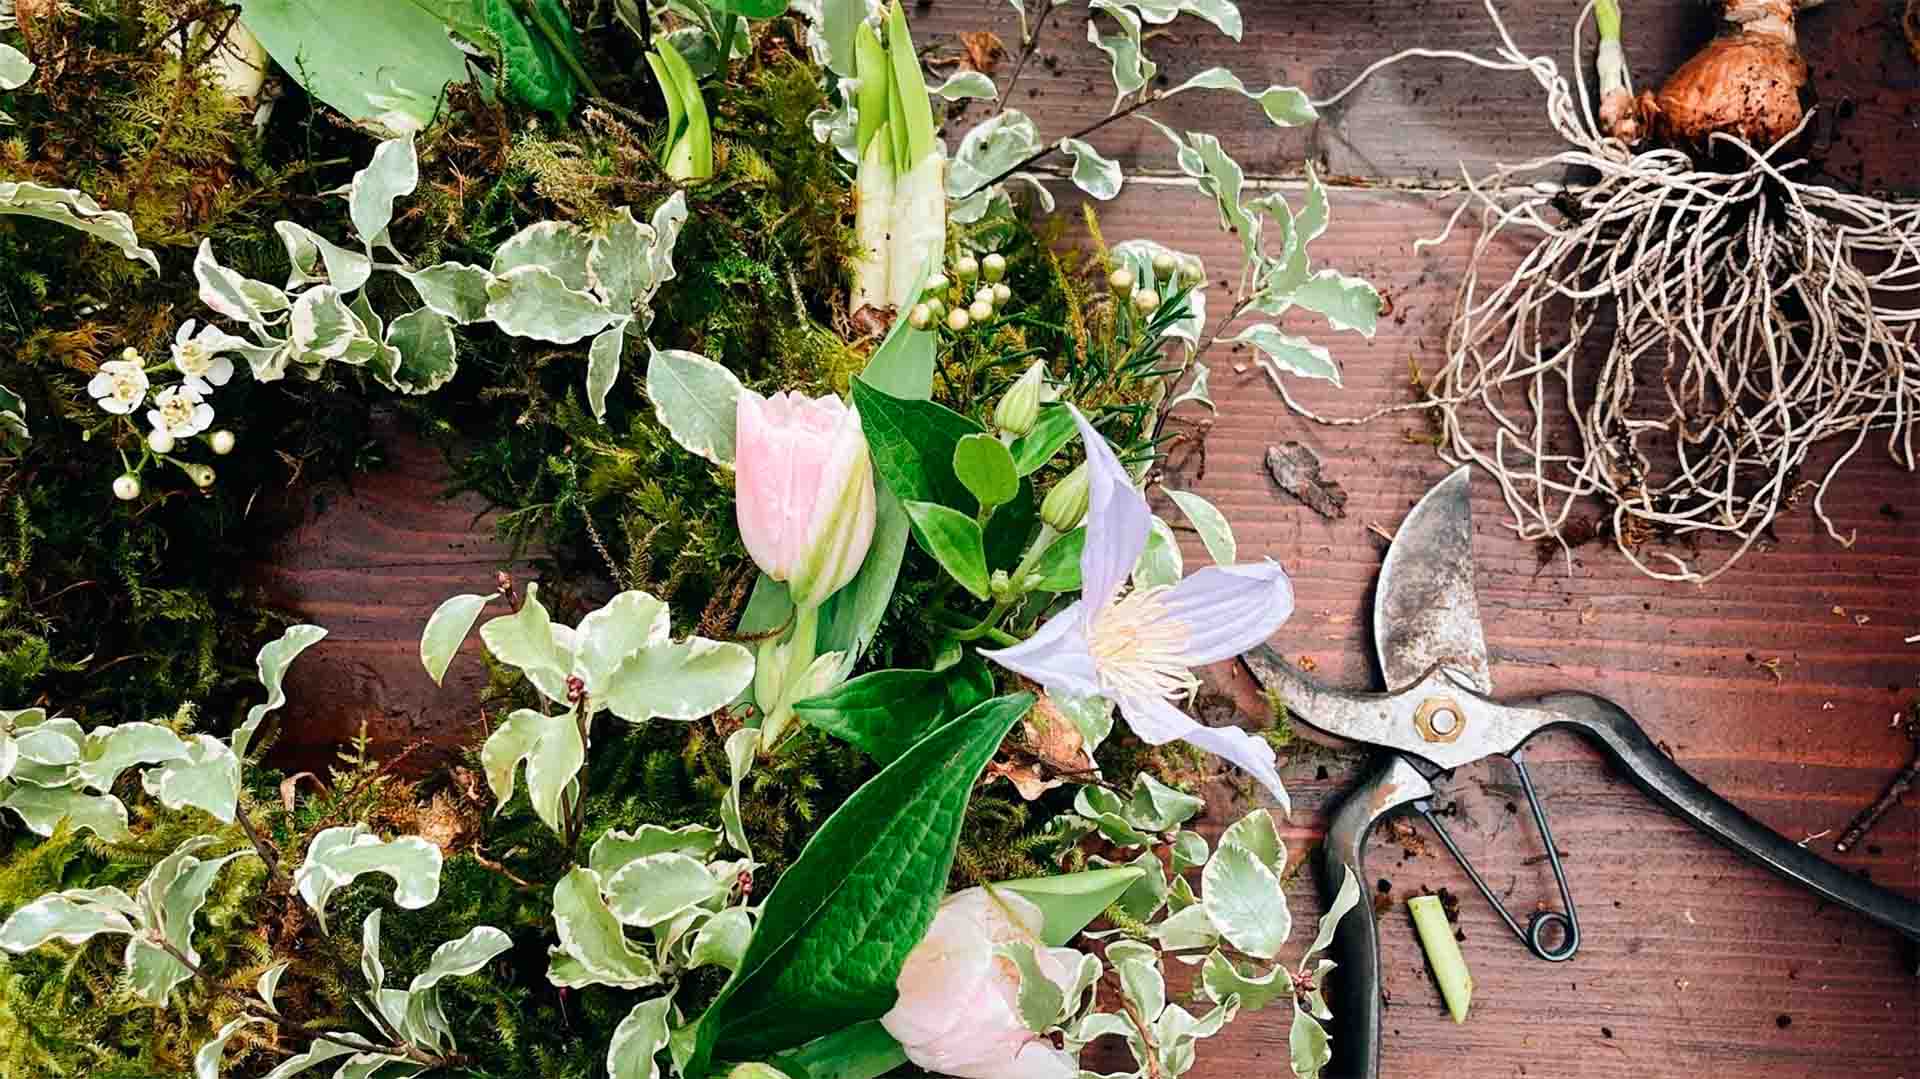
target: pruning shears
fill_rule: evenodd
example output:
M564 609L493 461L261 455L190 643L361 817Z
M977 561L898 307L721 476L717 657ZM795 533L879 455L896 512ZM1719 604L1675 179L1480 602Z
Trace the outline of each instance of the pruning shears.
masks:
M1527 741L1551 729L1572 729L1596 741L1645 793L1687 823L1789 880L1920 943L1920 903L1886 890L1784 838L1717 795L1673 762L1622 707L1593 693L1561 692L1509 703L1492 699L1488 656L1474 588L1468 470L1463 466L1430 490L1410 512L1391 542L1379 576L1373 611L1373 637L1388 693L1353 692L1317 683L1264 646L1243 657L1253 675L1300 719L1330 734L1389 750L1385 763L1336 809L1316 871L1329 901L1349 871L1363 882L1362 856L1370 829L1388 815L1412 811L1425 819L1510 929L1540 958L1558 963L1573 958L1581 942L1577 908L1542 805L1520 754ZM1537 910L1524 924L1512 915L1434 815L1436 784L1456 768L1494 755L1511 761L1539 832L1560 893L1561 908ZM1339 966L1330 978L1335 1017L1332 1075L1343 1079L1377 1079L1382 1005L1377 928L1371 903L1361 902L1346 915L1335 939Z

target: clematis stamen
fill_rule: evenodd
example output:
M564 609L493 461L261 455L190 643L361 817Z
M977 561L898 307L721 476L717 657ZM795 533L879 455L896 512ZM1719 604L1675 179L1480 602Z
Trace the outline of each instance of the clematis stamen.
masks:
M1164 586L1134 590L1097 614L1089 631L1088 648L1105 688L1116 697L1136 696L1178 701L1199 686L1185 659L1191 637L1190 627L1170 610L1165 601L1169 588Z

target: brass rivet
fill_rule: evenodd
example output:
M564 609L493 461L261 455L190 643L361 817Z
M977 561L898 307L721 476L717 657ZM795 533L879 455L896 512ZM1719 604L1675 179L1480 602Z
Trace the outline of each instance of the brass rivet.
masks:
M1414 723L1423 738L1429 742L1440 743L1453 742L1460 737L1466 727L1466 716L1451 698L1433 697L1422 702L1414 717Z

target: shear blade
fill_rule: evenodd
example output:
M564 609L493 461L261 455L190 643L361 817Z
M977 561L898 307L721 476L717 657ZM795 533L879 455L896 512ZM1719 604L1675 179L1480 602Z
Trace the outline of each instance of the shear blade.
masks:
M1475 593L1471 541L1471 510L1468 467L1462 465L1433 488L1410 510L1390 545L1378 582L1373 613L1374 640L1386 685L1393 690L1416 681L1438 663L1455 677L1484 695L1491 692L1489 661Z

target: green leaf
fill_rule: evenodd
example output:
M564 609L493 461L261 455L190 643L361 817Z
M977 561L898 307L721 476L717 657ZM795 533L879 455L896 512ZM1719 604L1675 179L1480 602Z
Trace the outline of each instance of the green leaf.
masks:
M1285 846L1275 827L1271 813L1263 808L1252 811L1229 827L1220 838L1220 844L1236 843L1251 853L1277 877L1283 875L1286 869L1288 856Z
M662 643L643 648L619 666L601 702L623 720L639 724L655 717L683 721L699 719L721 709L752 685L755 668L754 655L741 644L691 637L683 641Z
M1177 540L1166 522L1156 516L1151 519L1148 542L1132 572L1134 585L1139 588L1169 586L1178 582L1183 577L1184 561Z
M682 447L717 464L731 466L734 462L738 400L743 390L738 378L730 370L700 354L679 350L660 350L649 344L649 357L646 377L648 397L652 400L657 418Z
M596 419L604 422L606 410L606 399L620 373L625 345L625 322L610 327L595 336L589 349L589 360L586 383L588 401Z
M1081 583L1081 557L1086 537L1085 527L1081 526L1055 539L1042 554L1033 570L1041 579L1034 587L1044 591L1062 593L1079 590Z
M983 510L1002 505L1012 500L1019 490L1019 477L1015 470L1013 458L1005 445L991 435L981 433L962 436L956 444L952 460L953 473L975 498Z
M1051 948L1064 946L1122 895L1144 878L1145 872L1136 865L1001 882L990 886L1012 892L1034 903L1043 913L1042 942Z
M1295 1076L1301 1079L1315 1079L1331 1061L1332 1056L1329 1037L1320 1024L1296 1004L1294 1016L1289 1032L1290 1063Z
M707 0L708 7L719 12L757 19L771 19L785 13L788 9L787 0Z
M575 867L554 886L553 917L560 944L550 950L552 960L547 978L556 986L575 988L590 985L606 985L634 990L659 983L658 970L645 952L632 946L601 895L598 877L588 869Z
M1303 961L1322 951L1332 943L1339 924L1346 914L1358 904L1360 897L1359 881L1351 867L1345 867L1342 884L1329 908L1323 915L1315 940L1303 957Z
M404 275L414 286L425 306L457 324L465 325L487 319L488 289L493 277L485 268L452 262L442 262Z
M672 996L668 994L637 1003L616 1027L608 1044L606 1063L608 1079L659 1079L662 1073L655 1056L668 1042L668 1022L671 1014Z
M485 21L495 37L509 95L520 102L563 119L573 111L577 86L571 71L545 35L526 21L514 0L483 0ZM579 40L564 5L556 0L535 0L545 22L565 38L574 57L581 55Z
M1366 280L1324 268L1293 291L1290 298L1293 304L1324 315L1333 329L1358 332L1369 338L1373 337L1382 302L1378 291Z
M386 329L384 342L398 359L386 381L393 387L407 394L423 394L433 391L452 379L457 370L456 347L451 325L447 319L429 308L420 308L397 317Z
M302 652L325 637L328 631L319 626L300 624L287 628L279 638L262 647L257 654L256 663L258 680L267 691L267 700L250 708L243 723L235 729L231 743L236 756L244 758L247 754L251 738L267 715L284 705L286 698L282 684L287 669Z
M1291 919L1277 876L1252 852L1237 843L1223 841L1202 874L1202 905L1210 921L1232 945L1255 958L1270 959L1277 954L1290 932Z
M610 912L624 925L647 928L657 925L707 901L721 891L703 862L678 852L663 852L640 857L627 863L605 881L603 888Z
M183 759L188 756L188 744L171 729L152 723L135 721L112 727L98 728L88 733L76 759L75 774L84 786L100 792L108 791L123 771L137 764L150 764ZM71 744L60 738L54 744L63 748Z
M775 1058L774 1063L789 1074L814 1079L875 1079L888 1074L907 1062L906 1052L878 1021L866 1021L845 1028L812 1041L792 1053Z
M1033 707L1032 695L995 698L935 730L861 787L825 822L768 897L746 957L701 1021L695 1051L685 1071L689 1079L700 1079L710 1071L715 1047L724 1045L728 1054L755 1060L848 1025L882 1016L896 1000L895 982L908 955L927 930L946 887L970 791L1007 732Z
M36 183L21 181L17 182L0 182L0 215L22 215L56 222L113 244L129 259L141 262L158 274L158 260L151 250L140 246L130 218L122 212L104 210L89 196L77 190L47 187Z
M1193 89L1215 89L1235 92L1257 102L1273 124L1284 127L1309 124L1318 119L1318 114L1306 93L1295 87L1270 86L1257 93L1249 90L1239 78L1225 67L1214 67L1201 72L1165 93L1169 96Z
M437 687L442 684L446 670L485 606L494 595L464 594L455 596L443 602L430 617L421 638L420 652L423 665Z
M592 240L585 230L570 222L542 221L524 228L505 241L495 252L489 268L493 276L500 276L523 266L543 266L559 277L567 288L584 292L590 287L589 260Z
M203 835L188 839L154 866L133 899L140 910L141 929L158 934L196 966L200 957L191 940L195 920L217 875L226 864L252 850L243 850L210 860L200 858L197 853L220 842L215 836ZM125 956L129 979L137 995L155 1006L164 1006L173 987L193 976L189 967L164 949L146 939L145 934L136 934L129 944Z
M743 826L740 809L741 784L753 761L759 745L759 730L747 726L728 736L724 746L729 765L729 790L722 800L719 812L728 842L749 859L752 854Z
M36 68L26 55L9 45L0 44L0 91L12 90L24 85L30 80Z
M43 896L18 908L0 924L0 948L16 954L23 954L56 939L70 945L80 945L102 933L131 935L135 932L133 920L138 910L138 905L119 888L103 887L88 889L74 889Z
M883 765L890 763L935 727L968 711L992 694L992 674L978 657L971 655L944 670L883 670L870 672L845 682L826 695L795 702L794 711L805 722L858 747Z
M1237 544L1228 520L1212 503L1198 495L1162 486L1164 490L1194 526L1213 561L1220 565L1231 565L1237 561Z
M1011 572L1019 563L1040 527L1039 506L1030 479L1021 479L1013 498L993 513L983 528L983 546L989 570L999 569Z
M0 806L18 814L31 832L44 837L51 836L62 819L68 819L75 831L90 830L109 842L121 842L130 838L127 810L118 799L110 795L92 795L64 788L45 788L29 783L24 783L5 793Z
M465 55L448 37L446 23L416 4L377 0L242 0L242 20L282 68L313 95L357 122L374 120L397 130L419 130L432 120L447 85L466 81Z
M526 763L529 797L537 816L557 833L563 830L563 798L585 760L585 746L581 739L579 724L572 715L548 716L534 709L517 709L487 739L480 754L488 782L502 809L513 795L516 771L523 759Z
M1284 965L1279 965L1262 975L1249 976L1242 973L1218 950L1208 956L1202 969L1202 981L1208 1000L1222 1004L1230 997L1238 997L1241 1008L1256 1012L1276 1000L1291 1000L1293 992L1293 982Z
M1033 429L1013 442L1011 450L1017 474L1024 477L1046 465L1064 445L1075 437L1077 430L1069 410L1061 404L1050 404L1043 407Z
M363 824L326 828L315 836L293 878L295 888L313 911L321 928L325 933L324 908L333 893L366 873L379 872L395 881L394 902L404 909L418 909L431 903L438 896L442 854L439 848L417 836L405 836L387 842L372 834Z
M617 320L612 312L592 293L568 288L562 278L543 266L522 266L489 281L487 315L502 331L514 336L558 344L572 344L599 332Z
M1013 961L1021 976L1016 999L1017 1010L1023 1024L1034 1034L1044 1034L1055 1024L1065 1004L1065 995L1061 988L1041 971L1031 943L1027 941L1015 941L1001 946L998 951Z
M548 612L538 600L538 584L529 584L525 598L517 611L488 620L481 628L480 635L490 653L499 661L520 669L542 694L556 703L564 703L566 699L565 680L571 668L571 658L556 645Z
M689 969L711 964L720 966L730 971L737 969L750 943L752 928L751 917L745 907L730 907L715 915L701 926L695 938L688 960Z
M223 823L232 823L235 818L241 778L240 760L226 744L208 734L198 734L187 742L185 756L148 770L142 776L142 788L168 809L177 810L190 806L201 809Z
M280 236L289 256L290 270L287 288L294 289L313 283L328 283L344 294L355 293L366 283L372 273L372 261L365 253L337 246L316 233L294 222L282 220L275 223L274 229Z
M891 492L903 502L924 501L955 508L971 505L973 496L954 471L954 457L961 438L985 431L972 420L931 401L900 399L867 383L864 376L853 383L853 397L872 456L875 470Z
M930 553L953 578L977 598L984 600L990 597L989 581L982 529L978 522L960 511L930 502L906 501L905 506L915 540Z
M1095 199L1108 200L1117 196L1122 188L1123 178L1122 168L1116 160L1106 157L1085 141L1066 137L1058 144L1061 151L1071 156L1074 162L1070 177L1075 185Z
M1276 380L1283 373L1323 379L1337 386L1341 384L1340 371L1328 350L1306 339L1283 333L1271 323L1260 322L1244 328L1238 335L1222 343L1251 345L1260 355L1259 361Z

